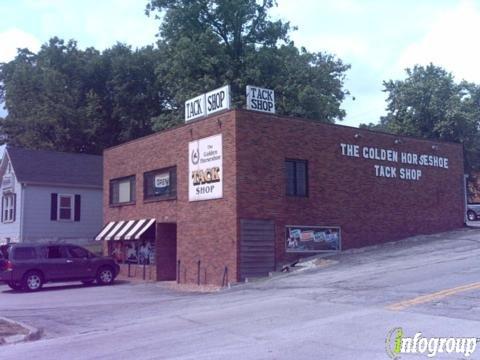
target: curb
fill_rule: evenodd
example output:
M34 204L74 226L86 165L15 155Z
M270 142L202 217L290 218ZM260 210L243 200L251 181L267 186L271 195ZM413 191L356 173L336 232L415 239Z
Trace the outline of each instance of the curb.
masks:
M4 317L0 317L0 321L1 320L14 324L15 324L24 328L29 332L26 334L20 334L8 336L0 340L0 345L14 344L21 342L32 341L40 339L43 332L42 329L38 329L18 321L15 321Z

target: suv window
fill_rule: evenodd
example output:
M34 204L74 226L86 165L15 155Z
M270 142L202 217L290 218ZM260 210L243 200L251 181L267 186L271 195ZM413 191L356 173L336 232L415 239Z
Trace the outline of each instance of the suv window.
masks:
M73 246L69 246L71 247L68 247L68 250L70 257L75 258L89 258L90 256L89 252L85 249L80 247Z
M62 246L48 246L47 249L47 258L50 259L67 258L66 249Z
M35 248L31 247L19 247L14 249L13 254L13 259L18 260L28 260L35 259L36 257L36 253Z
M4 259L8 260L9 258L9 249L10 245L4 245L0 246L0 253Z

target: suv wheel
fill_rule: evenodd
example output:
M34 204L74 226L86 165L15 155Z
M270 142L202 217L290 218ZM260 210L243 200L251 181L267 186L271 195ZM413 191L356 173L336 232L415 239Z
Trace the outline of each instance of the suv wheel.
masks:
M100 268L97 274L97 278L96 279L98 284L101 285L109 285L113 283L114 279L114 273L111 267L106 266L101 268Z
M30 291L36 291L40 290L43 285L43 280L42 276L39 272L35 271L29 271L24 277L22 286L25 290Z
M467 217L469 221L473 221L476 220L476 216L475 212L471 211L468 211L467 213Z

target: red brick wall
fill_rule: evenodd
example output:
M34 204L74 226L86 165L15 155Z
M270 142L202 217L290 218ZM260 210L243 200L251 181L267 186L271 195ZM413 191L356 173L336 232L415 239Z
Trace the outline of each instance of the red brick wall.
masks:
M236 274L237 259L236 190L235 139L234 112L229 112L149 136L104 151L104 222L132 219L156 218L159 223L177 223L177 257L181 262L181 282L197 282L197 263L201 260L201 283L222 284L224 268L228 267L229 274ZM192 202L188 202L188 142L220 133L223 134L223 159L224 174L222 199ZM143 202L143 173L148 171L177 165L177 200L150 202ZM109 206L109 180L130 175L136 175L136 204L116 207Z
M156 218L159 223L177 223L177 258L181 261L180 282L196 283L199 275L201 283L222 284L224 268L228 267L229 281L237 281L239 219L274 219L276 228L276 258L278 263L298 255L285 255L285 225L320 225L341 227L343 249L368 245L399 239L412 235L438 232L460 227L463 223L463 162L461 145L402 138L402 144L393 143L398 137L348 127L320 124L309 121L238 110L228 112L108 149L104 154L104 187L108 190L109 180L130 175L136 175L136 204L110 208L108 191L104 191L104 221L146 218ZM224 186L222 199L192 202L188 202L188 142L219 133L223 133L223 156ZM419 182L375 177L374 164L392 165L385 162L342 156L340 143L352 144L449 157L449 169L414 166L398 166L422 169L422 177ZM143 172L177 165L177 200L143 202ZM285 193L285 174L284 163L286 158L308 159L309 175L309 196L305 198L287 197ZM438 150L432 150L433 144L438 144ZM200 273L197 268L200 259Z
M439 232L463 226L463 165L462 148L459 144L429 142L410 138L402 138L402 144L394 144L395 136L346 127L321 124L303 120L266 115L240 110L237 114L237 171L240 176L238 180L238 218L274 219L276 223L276 257L279 262L292 257L285 254L285 225L304 225L341 226L343 249L375 244L407 237L412 235ZM388 162L347 157L341 154L340 143L355 144L395 150L449 157L449 169L397 164L397 167L422 169L422 178L418 181L412 181L375 177L374 164L393 165ZM284 160L287 158L308 160L309 180L309 196L305 198L286 197ZM438 150L432 151L433 144L438 144Z

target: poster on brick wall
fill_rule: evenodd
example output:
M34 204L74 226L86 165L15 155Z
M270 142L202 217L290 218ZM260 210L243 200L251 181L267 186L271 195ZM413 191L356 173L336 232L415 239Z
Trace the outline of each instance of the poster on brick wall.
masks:
M222 134L216 135L189 142L188 157L189 155L189 201L196 201L216 199L223 197L223 161Z
M341 242L340 227L302 226L286 226L286 252L332 252L341 250Z

